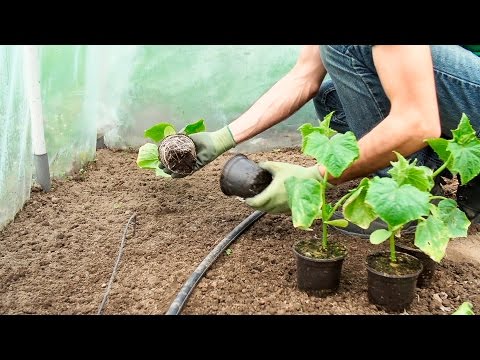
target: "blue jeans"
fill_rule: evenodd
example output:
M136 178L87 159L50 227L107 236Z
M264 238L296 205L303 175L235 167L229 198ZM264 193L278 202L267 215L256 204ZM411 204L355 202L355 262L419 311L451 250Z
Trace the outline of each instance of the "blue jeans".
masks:
M390 102L384 92L374 65L371 45L321 45L321 56L328 73L313 101L317 114L320 119L330 112L335 111L331 121L331 127L340 132L351 130L359 139L371 130L388 115L390 108ZM474 129L480 134L480 58L469 51L457 45L432 45L431 49L440 115L442 132L441 136L448 139L452 137L451 131L457 127L463 112L468 116ZM424 165L434 169L438 168L443 163L429 146L409 156L418 159L417 165ZM376 173L381 176L387 176L388 167Z

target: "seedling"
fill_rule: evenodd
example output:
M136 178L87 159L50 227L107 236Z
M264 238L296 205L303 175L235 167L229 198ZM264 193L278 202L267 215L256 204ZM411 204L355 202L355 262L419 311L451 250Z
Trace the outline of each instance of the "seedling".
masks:
M341 134L330 128L330 122L333 112L325 116L318 127L307 124L302 125L299 129L302 135L302 153L315 158L318 164L322 164L326 170L322 182L314 179L301 179L293 176L286 179L285 184L288 195L288 201L292 214L292 220L294 227L308 231L316 219L322 219L322 241L319 247L319 252L329 253L327 225L345 227L349 223L344 219L330 220L335 211L351 194L347 194L334 204L326 202L326 192L329 185L327 181L329 174L338 177L359 157L359 149L355 135L351 131ZM330 257L327 255L321 255L317 257Z
M172 124L163 122L156 124L145 131L144 136L154 141L157 144L147 143L140 147L137 159L137 165L142 168L155 170L156 176L171 177L160 166L161 164L172 172L187 175L193 172L196 159L195 145L188 135L199 132L205 131L204 119L201 119L196 122L189 124L178 133Z
M346 219L366 229L375 218L379 217L388 225L388 229L380 229L373 232L370 237L370 243L379 244L390 238L390 263L394 265L397 261L395 250L395 236L399 237L404 226L411 221L418 221L415 236L414 244L421 250L435 261L440 262L445 255L448 243L451 238L465 237L470 223L464 212L459 209L455 200L449 199L442 196L436 196L430 193L434 185L434 178L446 168L451 171L453 175L460 174L461 183L465 184L480 173L480 142L470 124L468 117L464 113L457 129L452 131L454 137L450 140L442 139L430 139L426 140L444 162L435 172L424 166L416 166L416 160L410 162L397 152L398 161L391 163L393 167L389 172L392 178L381 178L377 176L372 179L363 179L357 188L352 190L352 196L344 203L343 212ZM433 200L440 200L437 205Z

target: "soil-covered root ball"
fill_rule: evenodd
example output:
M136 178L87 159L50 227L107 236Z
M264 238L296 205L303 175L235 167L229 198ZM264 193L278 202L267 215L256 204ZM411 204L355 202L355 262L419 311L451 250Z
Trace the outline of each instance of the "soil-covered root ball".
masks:
M173 172L178 174L187 175L192 173L196 162L196 157L195 144L187 135L181 134L175 134L167 137L159 144L159 155L161 163L168 169Z

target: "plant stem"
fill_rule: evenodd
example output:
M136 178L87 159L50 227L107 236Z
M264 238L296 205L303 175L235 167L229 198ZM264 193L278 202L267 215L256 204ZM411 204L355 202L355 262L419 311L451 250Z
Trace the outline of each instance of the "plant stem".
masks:
M448 163L449 163L452 158L452 154L450 154L447 160L434 172L432 176L434 178L446 168Z
M323 178L321 190L322 202L322 246L324 250L327 250L328 243L327 240L327 226L326 221L328 216L326 206L326 189L327 185L328 171L325 171L324 177Z
M442 200L447 199L446 197L442 196L431 196L430 199L431 200L439 199Z
M322 248L325 250L327 250L328 243L327 240L327 226L326 222L322 222Z
M392 232L392 233L390 236L390 260L392 263L396 263L397 262L396 255L395 247L394 232Z
M342 203L352 194L350 193L348 193L342 197L334 206L331 213L332 214L336 211L339 206L343 204Z

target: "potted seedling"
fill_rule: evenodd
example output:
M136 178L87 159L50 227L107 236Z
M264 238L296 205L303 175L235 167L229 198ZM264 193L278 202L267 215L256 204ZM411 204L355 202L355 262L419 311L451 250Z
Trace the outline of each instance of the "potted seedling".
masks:
M137 164L140 168L153 169L157 176L170 177L160 166L161 164L166 168L173 172L185 175L192 174L196 160L196 152L195 145L188 135L206 130L204 120L200 118L197 122L189 124L181 130L177 132L172 124L164 122L155 124L144 132L144 136L154 141L156 143L147 143L140 147L137 158Z
M363 228L367 228L373 220L379 217L387 224L387 228L374 231L370 236L370 243L380 244L389 239L390 251L372 254L367 257L368 285L368 295L370 301L389 311L400 311L408 307L413 299L418 276L423 268L422 261L404 252L397 252L395 237L400 237L404 226L413 221L417 222L413 244L437 263L444 258L449 239L459 237L465 237L470 223L464 212L458 209L456 201L432 194L434 179L446 167L454 174L459 173L463 183L467 183L480 172L480 159L476 154L480 154L480 142L476 137L467 117L463 116L458 128L453 131L453 140L429 139L428 142L445 163L434 172L425 166L416 166L416 160L409 162L401 155L396 153L398 161L392 163L392 168L389 172L391 178L381 178L377 176L372 179L363 179L344 204L343 213L345 218Z
M409 307L414 297L416 284L424 265L418 258L401 251L397 251L396 241L400 240L402 229L413 220L418 222L415 233L415 245L437 263L444 257L449 238L466 236L470 222L459 208L454 200L430 194L434 182L432 170L423 166L417 166L416 161L410 162L396 152L398 161L392 163L392 169L388 172L392 177L381 178L377 176L372 179L363 179L344 204L343 213L345 218L363 228L367 228L373 220L379 217L387 224L387 229L379 229L370 234L370 242L378 245L389 239L389 251L378 252L367 256L368 288L369 300L388 311L401 311Z
M397 235L398 241L392 240L391 246L395 246L395 249L414 256L421 260L423 267L417 279L417 284L427 285L433 274L436 262L420 250L410 249L405 245L400 245L400 241L408 239L411 234L403 235L401 231L407 224L409 225L418 218L422 216L420 210L411 210L420 203L425 213L430 199L436 199L428 193L434 186L433 173L430 168L416 165L416 160L410 163L400 154L396 153L398 161L391 163L392 167L389 171L391 178L385 178L363 179L356 189L351 190L352 194L343 206L343 213L345 218L363 228L368 228L371 222L376 219L380 214L374 210L381 206L386 208L380 208L380 212L388 212L384 217L380 216L381 220L391 215L398 217L398 221L389 217L391 228L387 228L385 232L375 232L376 236L382 233L386 236L392 232ZM366 201L366 195L373 183L373 189L370 193L371 198L375 191L380 191L379 200L369 200L375 201L376 207ZM370 239L372 243L382 242L388 239ZM395 259L395 253L390 256Z
M314 179L303 179L292 176L286 179L284 184L288 195L288 201L292 216L292 220L294 227L309 231L313 223L320 218L322 222L322 230L321 239L315 236L308 239L296 242L293 247L297 265L297 285L300 290L315 291L320 294L335 291L339 285L343 261L347 254L347 250L342 244L330 242L328 238L328 225L344 227L349 223L344 219L331 219L333 214L350 194L344 196L334 204L326 202L326 192L329 186L327 179L330 174L338 178L359 156L359 149L355 135L351 131L341 134L330 128L330 121L333 113L329 113L320 123L319 127L315 127L310 124L304 124L299 129L302 135L302 154L315 158L317 162L325 167L326 172L321 182Z
M453 138L449 140L443 139L428 139L427 142L439 156L444 164L431 175L434 179L447 169L454 175L459 174L460 181L460 185L466 185L475 177L480 173L480 141L471 125L467 114L463 114L457 129L452 131ZM421 241L421 237L415 237L407 243L398 243L397 246L401 251L406 252L419 258L424 263L424 269L419 277L419 282L418 286L422 287L430 284L434 272L439 258L444 256L444 252L440 252L436 256L427 240ZM444 218L451 220L447 224L449 228L449 238L453 238L467 236L467 230L470 223L465 220L464 213L459 210L455 201L443 201L441 206L450 210L444 210ZM448 225L449 223L458 225L456 226ZM448 242L445 238L443 241Z
M364 178L345 203L343 207L343 214L346 219L363 228L368 228L371 222L379 216L386 224L388 229L379 229L370 234L370 243L375 244L380 244L389 239L389 251L376 252L367 256L368 289L369 301L388 311L401 311L408 307L413 299L418 276L423 268L422 262L414 256L396 251L395 244L395 235L399 236L404 226L413 221L429 214L429 195L428 190L431 179L424 173L420 171L421 178L416 179L421 182L424 189L420 189L407 182L398 182L396 178L381 178L377 176L372 179ZM392 162L393 170L403 165L407 161L398 153L399 162ZM431 169L425 168L425 172Z

